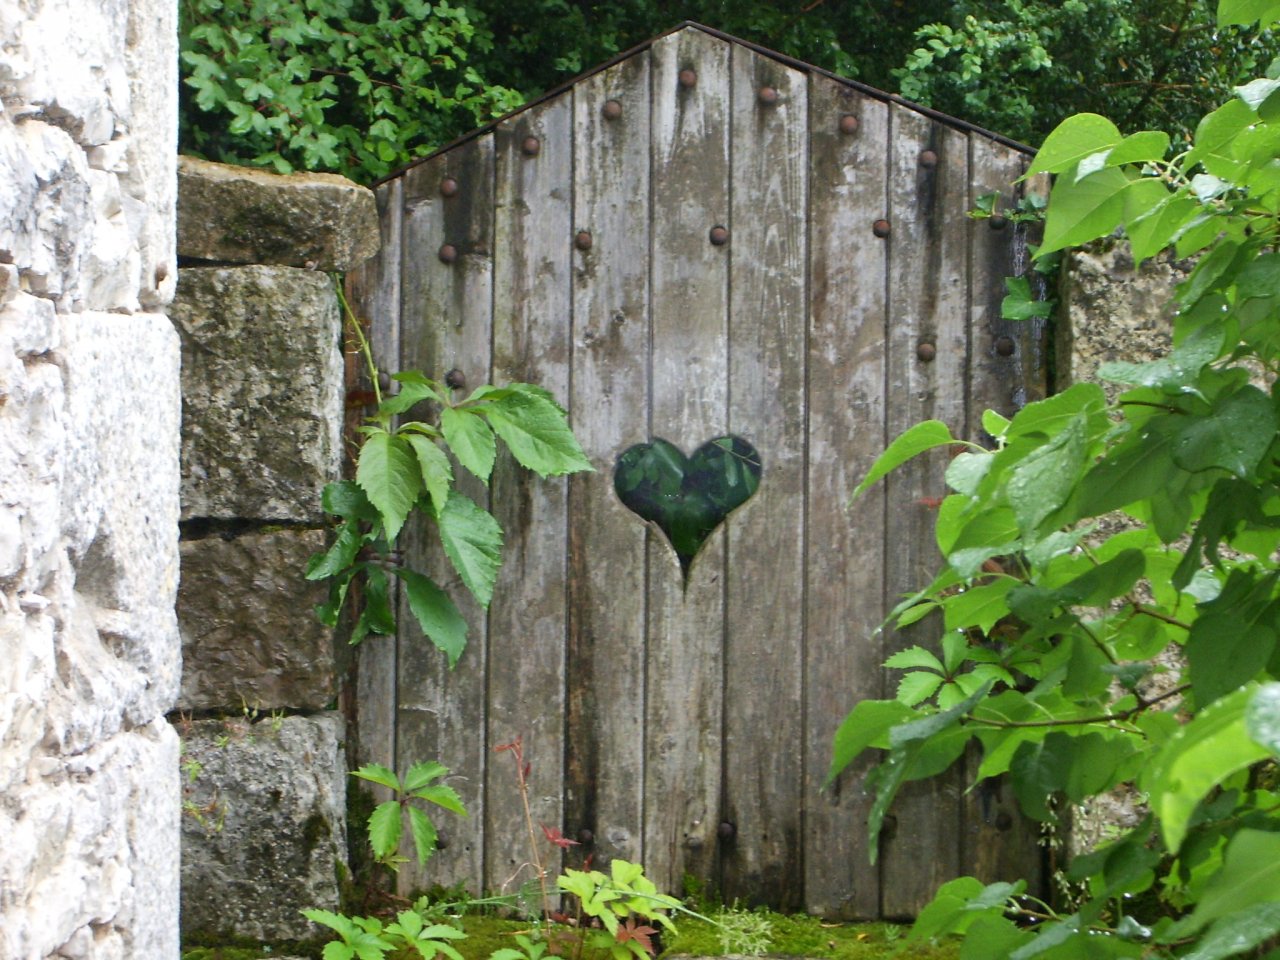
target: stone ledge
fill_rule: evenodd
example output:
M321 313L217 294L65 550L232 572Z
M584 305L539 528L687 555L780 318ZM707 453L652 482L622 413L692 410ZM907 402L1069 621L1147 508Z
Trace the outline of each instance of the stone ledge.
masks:
M380 242L379 225L373 192L335 174L302 173L283 176L259 169L225 165L189 157L178 158L178 256L217 262L274 264L328 271L349 270L377 252Z

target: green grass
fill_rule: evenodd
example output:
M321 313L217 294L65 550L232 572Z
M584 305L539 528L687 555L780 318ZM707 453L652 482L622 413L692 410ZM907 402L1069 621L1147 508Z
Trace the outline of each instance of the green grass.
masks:
M908 927L882 923L830 924L814 917L712 910L709 915L734 925L734 917L760 917L767 921L770 935L765 953L775 956L814 958L818 960L957 960L959 945L953 942L937 946L906 941ZM468 938L454 944L466 960L486 960L495 950L516 946L514 938L517 933L531 934L537 927L527 921L507 919L491 914L468 914L459 921ZM721 928L686 916L677 918L677 936L664 935L662 957L700 956L720 956L725 953ZM262 950L200 947L183 951L183 960L257 960L265 955ZM585 950L581 960L607 960L608 953ZM572 947L566 944L560 952L572 957ZM278 948L271 953L288 955L288 948ZM758 924L747 922L749 928Z

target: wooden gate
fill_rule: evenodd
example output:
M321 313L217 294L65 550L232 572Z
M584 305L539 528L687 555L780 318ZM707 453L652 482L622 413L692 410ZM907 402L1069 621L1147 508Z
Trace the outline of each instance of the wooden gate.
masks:
M1043 331L999 320L1004 277L1024 267L1022 227L967 217L978 196L997 191L1008 205L1029 158L1015 144L696 26L686 24L379 185L385 248L352 282L386 368L460 371L469 383L535 381L559 397L597 473L543 483L501 465L490 488L466 491L491 507L506 531L506 559L489 613L467 606L472 641L454 672L404 617L396 642L369 641L359 663L359 758L403 768L416 760L441 759L472 815L443 821L444 845L423 871L405 868L405 885L511 889L527 876L527 837L511 759L493 748L522 736L536 820L582 842L565 859L638 859L661 887L678 894L689 876L725 897L842 917L909 916L953 875L1039 876L1035 837L991 783L968 792L962 778L908 785L895 805L876 868L869 865L864 824L872 801L855 770L821 793L836 725L857 700L893 695L881 661L903 645L936 642L939 623L881 635L876 627L899 596L926 583L937 565L928 499L942 494L943 455L898 474L848 509L849 493L889 438L930 416L976 438L985 407L1009 413L1044 390ZM685 577L665 534L623 506L612 484L616 460L630 446L660 437L689 454L713 437L745 439L763 462L758 490L707 538ZM428 554L423 560L448 583L447 566Z

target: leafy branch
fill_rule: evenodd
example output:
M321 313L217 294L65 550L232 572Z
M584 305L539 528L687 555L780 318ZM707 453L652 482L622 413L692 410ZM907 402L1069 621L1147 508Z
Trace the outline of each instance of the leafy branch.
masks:
M384 398L368 340L335 280L346 323L355 338L375 391L376 409L358 429L363 439L356 457L355 479L328 484L321 495L324 510L338 519L332 547L308 561L306 578L330 581L330 596L316 611L322 622L335 627L355 582L361 582L363 603L352 628L350 643L358 644L371 634L394 634L397 622L392 608L389 574L401 582L409 610L427 638L455 664L465 647L467 625L450 596L426 574L401 562L396 539L411 520L435 530L444 553L464 586L482 607L488 608L501 561L502 531L495 517L456 489L454 463L487 484L496 460L497 440L501 439L519 464L544 478L592 469L569 428L565 411L539 386L517 383L501 387L483 385L456 404L448 387L416 370L393 374L400 392Z

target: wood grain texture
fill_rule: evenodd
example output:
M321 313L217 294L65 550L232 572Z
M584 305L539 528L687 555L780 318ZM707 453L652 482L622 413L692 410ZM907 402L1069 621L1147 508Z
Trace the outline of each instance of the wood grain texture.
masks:
M884 615L884 563L876 553L884 542L885 487L877 484L850 507L850 495L885 446L885 366L887 245L870 235L870 223L886 213L888 107L824 77L813 77L810 88L810 233L811 311L809 349L808 553L804 679L807 720L804 745L804 908L811 913L845 920L879 916L879 871L870 865L866 825L872 799L862 786L869 759L848 770L826 792L819 792L830 766L835 729L858 700L882 698L882 638L876 630ZM859 120L854 133L841 132L840 121L846 114Z
M393 374L399 369L400 306L401 236L403 220L403 181L398 179L379 186L375 192L379 215L381 245L378 254L347 275L349 300L357 317L368 322L367 334L377 369ZM396 639L374 637L356 648L356 724L347 734L354 739L354 762L356 767L371 763L395 768L396 670ZM366 783L380 803L391 797L389 789ZM372 389L365 376L359 381L364 391ZM355 410L357 418L370 408ZM398 591L398 583L392 583L392 589Z
M804 592L805 555L807 271L808 77L742 47L733 48L733 219L729 367L730 427L760 451L764 471L758 491L725 525L728 554L726 573L725 792L727 817L736 829L733 841L724 851L723 880L725 898L798 909L803 901L802 829Z
M893 438L922 419L941 419L960 437L965 430L968 332L967 255L968 148L966 136L895 105L890 119L889 238L888 433ZM961 773L955 769L949 774L904 785L886 822L881 848L882 914L887 917L914 916L941 883L958 875ZM945 448L915 459L887 479L888 510L884 551L886 570L886 611L904 594L930 582L940 562L933 538L933 513L921 500L944 495L943 474L949 452ZM886 639L887 654L917 643L936 649L942 623L928 618L908 629L891 632ZM926 343L934 346L933 360L923 360L917 348ZM891 671L890 683L896 684L899 671ZM934 162L921 155L930 150Z
M511 758L492 754L495 746L521 737L529 768L529 797L532 819L549 827L563 828L567 495L566 478L541 479L517 465L503 449L492 482L494 512L504 531L504 558L489 613L487 744L490 752L485 810L486 890L509 890L530 878L528 845L513 842L527 833L524 811ZM495 383L529 382L548 389L563 403L568 400L570 347L573 131L572 102L563 98L522 113L495 130L497 183L495 201L493 370ZM559 848L540 842L539 854L553 875L560 866ZM537 137L541 149L531 157L521 147L527 137Z
M633 443L661 437L690 455L704 442L727 433L728 248L708 241L712 227L729 225L730 45L698 31L684 31L655 43L652 49L653 126L651 148L653 230L651 248L652 381L649 423L633 422ZM648 533L648 598L645 793L645 870L661 888L679 892L686 872L714 885L718 874L717 829L720 819L723 670L723 527L709 537L692 564L686 585L681 566L665 535L653 525ZM681 69L697 70L697 86L685 89L677 81Z
M1022 406L1045 395L1044 324L1001 319L1001 303L1006 293L1006 278L1029 270L1024 226L1008 223L996 230L988 219L970 222L971 352L968 423L970 439L990 446L993 439L981 429L982 412L989 409L1011 418ZM974 784L973 779L981 761L981 751L973 744L966 756L966 789L963 812L960 859L962 872L986 881L1025 879L1033 896L1046 893L1038 824L1021 815L1006 776ZM995 192L1000 194L996 209L1014 209L1021 186L1015 183L1026 167L1026 156L980 137L970 137L970 207L975 206L978 197Z
M491 133L412 169L406 177L403 251L401 368L418 369L441 381L450 369L459 369L473 386L489 381L491 371L494 217L494 139ZM454 599L469 625L467 648L455 669L449 671L445 657L420 634L406 603L401 605L398 658L397 765L401 772L414 762L438 759L452 770L449 779L469 811L468 818L440 817L437 825L445 843L421 871L414 862L401 868L398 881L402 890L459 882L475 890L484 876L485 771L488 759L484 736L486 717L487 626L485 612L469 595L438 547L436 533L418 520L400 537L409 566L425 571ZM489 504L486 485L455 467L461 477L457 489L487 509ZM462 186L455 197L441 197L438 183L448 175ZM446 242L459 252L455 263L443 263L438 254Z
M650 128L648 56L639 55L583 80L573 88L575 172L573 230L591 232L591 249L572 252L573 322L570 421L597 473L575 476L570 483L569 578L565 819L571 832L588 841L580 850L605 866L611 858L643 859L645 576L645 529L613 493L612 473L615 460L643 428L648 402L649 280L649 156ZM606 119L602 106L611 98L623 104L620 118Z

